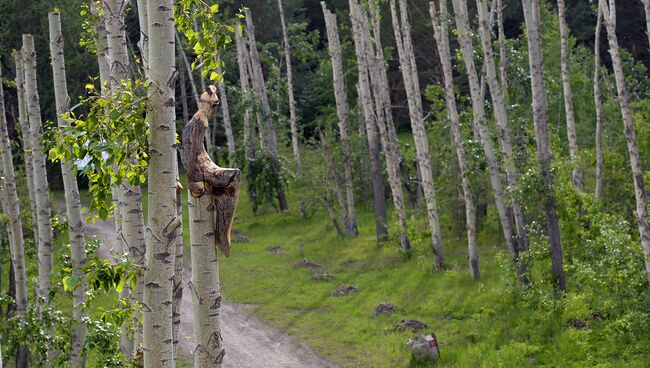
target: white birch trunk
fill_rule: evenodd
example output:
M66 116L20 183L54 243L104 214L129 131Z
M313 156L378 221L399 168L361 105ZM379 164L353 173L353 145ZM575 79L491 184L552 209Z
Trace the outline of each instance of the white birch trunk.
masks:
M192 279L188 286L192 294L194 321L194 338L196 345L194 352L194 368L220 367L225 352L221 332L221 321L220 314L221 294L218 269L218 262L214 240L215 208L210 195L205 195L200 198L195 198L188 192L188 206L190 222L190 231L192 274Z
M41 141L42 128L41 114L37 83L36 62L36 56L33 36L29 34L23 34L23 46L22 50L25 68L25 78L24 82L32 149L35 194L37 211L36 215L38 224L38 260L39 266L38 289L38 295L47 304L49 300L49 286L52 263L52 245L53 237L51 225L51 208L49 198L49 191L45 163L44 147Z
M416 64L410 32L411 28L408 18L406 3L404 0L400 0L399 16L395 0L391 0L390 4L392 21L400 62L402 74L407 94L411 124L415 143L417 160L420 167L422 178L422 184L427 208L427 212L432 239L432 247L435 258L434 268L441 271L444 267L444 258L442 248L442 242L436 204L434 183L429 148L422 110L422 103Z
M342 60L342 52L337 24L336 15L332 13L327 8L324 1L321 1L321 6L324 14L327 31L328 49L331 60L333 73L333 81L339 127L339 132L343 149L344 185L346 196L347 222L344 223L347 235L352 236L358 235L352 178L352 169L350 156L349 135L348 105Z
M602 144L603 134L602 111L602 104L600 86L600 70L601 66L600 57L600 44L602 20L602 10L598 6L597 13L597 23L595 33L594 56L594 65L593 88L594 101L595 105L596 125L595 143L596 151L596 166L595 189L595 198L600 199L602 195L603 185L603 151Z
M87 290L83 268L86 262L84 238L84 227L82 219L80 198L75 169L73 161L61 162L61 166L65 195L66 212L68 220L69 236L73 271L72 275L80 280L80 284L73 290L73 319L76 323L71 338L70 363L71 368L84 367L84 359L82 355L82 351L88 329L82 319L88 314L79 307L86 299L85 294ZM68 95L64 56L64 41L61 26L60 14L52 12L49 16L50 50L53 73L57 119L58 127L63 128L68 127L69 123L60 116L69 110L70 99Z
M645 264L647 276L650 282L650 228L648 210L647 195L637 142L633 118L619 48L613 14L604 0L599 0L605 27L607 30L608 39L612 61L612 65L615 77L618 94L618 98L624 125L624 130L627 142L628 151L635 190L636 208L635 216L637 220L641 244L644 255Z
M148 29L146 26L148 23L147 0L137 0L137 9L138 17L140 28L140 38L138 42L138 48L139 48L145 73L147 76L149 68L149 59L148 55L149 45L149 40Z
M192 92L193 97L196 105L198 108L199 102L199 95L192 71L191 66L183 49L182 44L177 32L175 32L175 38L178 52L182 58L188 77L191 86Z
M500 77L501 87L503 92L503 96L507 105L508 97L508 87L507 68L509 64L506 47L504 26L503 23L503 7L502 0L495 0L497 8L498 36L498 40L500 56L499 68L500 70Z
M400 244L402 251L409 251L411 247L407 233L406 212L399 164L400 160L397 138L392 116L391 104L388 81L380 31L380 17L378 4L374 0L369 3L370 16L372 27L372 34L367 20L368 16L364 14L362 18L366 20L360 23L363 34L367 62L370 69L370 78L377 111L377 124L379 128L381 141L385 155L389 181L394 205L398 217ZM374 49L371 40L374 39Z
M326 166L332 181L331 187L335 194L339 205L341 220L344 224L348 223L345 197L344 192L344 185L343 181L333 162L331 152L325 136L322 130L319 129L319 138ZM350 235L347 232L346 230L346 235Z
M504 95L508 91L502 91L500 83L499 84L492 46L491 28L492 30L492 18L488 14L487 4L485 0L477 0L477 5L479 20L479 31L484 53L484 66L485 74L490 90L498 133L499 142L504 161L503 165L506 175L506 183L511 188L517 188L518 184L519 173L516 166L512 143L512 135L510 130L509 123ZM524 213L520 201L516 198L510 198L512 210L514 217L518 240L517 251L528 250L528 240ZM461 4L465 12L467 9L466 4Z
M177 233L177 238L175 252L173 285L172 298L172 323L173 349L174 360L176 361L178 356L179 330L181 320L182 300L184 288L183 281L183 277L184 269L183 265L184 253L183 226L179 226ZM182 209L182 195L183 187L178 180L176 191L176 208L177 216L181 219L183 218ZM175 158L176 177L179 178L178 165L178 154Z
M470 180L470 174L465 154L464 145L454 90L452 71L451 55L449 43L449 36L448 23L446 18L448 14L446 0L441 0L439 10L436 10L435 2L430 2L430 12L435 38L443 72L443 75L448 117L450 123L460 170L462 188L465 205L466 223L466 228L468 240L468 260L473 281L480 277L479 262L479 254L476 239L476 218L474 200Z
M364 15L360 4L355 0L349 0L350 15L352 22L358 70L358 82L357 86L358 96L358 103L362 108L364 122L363 126L364 134L368 141L369 156L371 161L372 171L373 205L375 216L376 239L379 243L386 241L388 237L385 190L382 173L383 170L381 165L380 148L376 118L376 111L372 101L371 90L368 72L368 63L366 57L366 50L365 40L361 29Z
M3 212L9 217L9 225L8 229L11 260L14 273L15 291L15 305L17 315L26 313L28 293L24 248L24 241L21 217L11 150L11 143L9 139L5 111L3 86L0 82L0 151L2 160L1 165L3 181L2 185L3 207ZM26 368L27 358L29 350L27 346L19 346L16 362L18 368ZM15 56L17 73L16 84L22 85L23 71L22 62L17 52Z
M648 38L649 44L650 47L650 0L642 0L646 21L646 34Z
M454 9L456 24L458 31L458 38L461 48L470 86L470 92L472 105L474 128L478 134L484 150L489 175L499 219L507 246L513 258L517 258L517 247L514 239L512 225L505 202L505 195L501 175L486 120L484 106L484 101L481 91L481 87L473 58L474 52L470 37L470 31L468 27L469 22L467 12L465 12L466 6L459 0L452 1Z
M262 69L258 53L252 16L250 10L245 11L247 33L249 42L249 52L251 64L251 73L256 95L261 107L261 116L263 123L263 127L266 134L266 148L270 155L276 160L278 156L277 145L277 135L275 126L272 117ZM288 211L288 207L286 197L282 183L277 183L277 187L279 207L282 212Z
M146 269L144 277L143 332L144 368L170 368L175 366L173 355L172 313L172 297L175 253L177 230L182 221L177 215L176 204L176 171L174 167L176 150L174 84L176 79L173 0L148 0L149 61L150 101L150 162L148 172L148 218L146 232Z
M235 40L237 52L237 59L239 71L240 83L242 98L244 102L244 108L243 119L244 123L243 132L243 141L245 153L245 158L248 162L253 159L255 155L255 144L253 139L254 131L254 127L252 126L251 107L252 97L250 89L250 77L248 72L247 63L248 57L240 26L236 26L235 29Z
M553 192L553 180L551 172L551 164L550 141L548 126L546 92L544 82L544 67L542 57L541 32L541 20L538 0L522 0L527 35L529 63L530 69L534 127L535 131L537 150L537 155L543 179L549 193L543 193L546 218L548 239L550 246L552 269L555 291L562 291L566 289L563 266L563 259L559 229L559 222L556 209L555 197Z
M218 89L222 115L227 142L227 146L229 155L229 164L232 166L234 162L236 152L235 141L232 127L231 123L226 87L222 77L217 84ZM220 66L217 70L218 73L223 76L223 71Z
M569 32L566 20L565 11L565 0L558 0L558 13L560 33L561 57L561 67L562 81L564 96L564 102L567 130L567 134L570 156L573 166L572 179L575 189L581 192L584 191L583 172L579 160L579 153L576 134L572 92L570 80L569 55L568 42L569 36Z

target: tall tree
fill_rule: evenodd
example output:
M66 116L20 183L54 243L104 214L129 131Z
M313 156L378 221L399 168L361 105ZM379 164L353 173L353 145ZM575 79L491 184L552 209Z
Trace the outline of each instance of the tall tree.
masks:
M235 39L237 54L237 59L239 71L241 93L244 104L243 122L244 120L243 133L243 139L245 158L248 161L253 159L255 155L255 144L253 139L254 133L254 128L252 124L251 115L252 111L250 103L252 101L252 97L250 88L250 73L248 67L248 58L245 44L243 38L242 31L242 27L238 26L235 29Z
M145 368L159 368L174 367L172 323L172 297L177 230L183 221L177 216L176 202L176 189L177 185L175 164L176 144L174 86L176 69L175 62L174 9L172 0L148 0L147 5L148 25L140 25L149 32L149 89L150 109L149 113L150 131L149 149L150 157L148 172L148 219L146 229L146 265L144 279L143 312L143 347Z
M273 159L277 160L278 156L277 145L277 135L275 125L273 121L261 64L257 48L254 25L251 13L249 9L245 10L246 26L249 44L249 54L251 65L251 69L252 81L257 99L261 107L261 117L266 136L266 149ZM282 212L289 210L282 181L275 184L277 191L279 207Z
M570 79L569 52L569 32L566 19L565 10L565 0L558 0L558 14L560 34L561 68L565 113L567 128L567 134L570 157L574 166L572 174L573 185L577 190L582 192L584 188L583 172L580 166L574 114L573 101L573 97Z
M87 287L85 280L83 268L86 262L86 258L84 242L84 227L81 215L81 204L74 163L70 161L61 162L61 166L65 195L65 202L68 221L69 235L73 273L73 277L77 278L80 282L73 292L73 319L76 323L71 336L70 365L73 368L85 366L82 351L88 329L82 319L88 314L80 305L85 302ZM61 115L69 111L70 99L68 95L64 56L64 40L61 28L61 21L59 12L50 12L49 17L50 50L53 75L58 127L64 128L70 125Z
M642 0L645 15L646 21L646 34L648 38L649 44L650 47L650 0Z
M595 33L594 52L594 64L593 87L593 91L595 107L596 127L595 141L596 153L596 166L595 189L595 198L600 199L602 195L603 185L603 161L602 142L603 134L602 111L602 104L600 86L600 70L601 66L600 57L600 43L602 23L602 12L599 6L597 8L597 21Z
M471 41L466 0L452 0L458 33L458 37L469 82L473 116L474 130L482 144L485 155L488 171L498 215L505 241L513 258L517 258L517 246L513 235L513 231L508 209L506 205L502 178L486 120L484 104L484 84L480 82L473 57L474 49Z
M620 54L613 11L605 0L599 0L599 7L603 16L603 21L607 32L609 47L618 95L619 102L624 125L624 131L627 143L628 151L635 190L636 208L635 214L637 221L642 249L644 254L646 271L648 279L650 280L650 229L646 188L644 182L644 174L641 163L636 136L635 129L623 67L622 60Z
M52 247L53 235L51 225L51 208L49 198L49 190L45 164L45 157L43 144L41 140L42 126L40 105L37 84L36 61L36 55L33 36L29 34L22 34L23 46L22 51L25 69L24 89L26 98L33 160L35 194L37 210L38 232L38 257L39 267L38 296L47 303L49 299L49 285L52 266Z
M444 258L442 248L442 241L436 205L435 192L429 146L424 121L421 96L411 36L411 27L405 0L399 2L400 7L398 12L395 0L391 0L390 4L392 21L399 57L402 74L407 95L411 124L416 150L417 162L421 171L422 181L432 239L432 247L435 258L435 269L440 270L444 269Z
M236 152L235 141L234 135L231 123L229 108L227 97L227 92L224 79L220 78L217 83L220 98L220 102L225 134L226 134L227 145L229 156L229 163L231 166L234 162ZM223 75L223 71L221 67L217 67L217 72L219 75ZM216 128L213 130L216 131Z
M450 123L460 170L462 188L465 205L466 221L466 228L468 240L468 258L472 279L476 280L480 277L479 264L479 255L476 240L476 216L473 195L470 180L470 174L465 153L464 142L461 131L460 122L457 108L453 82L451 56L449 41L449 36L448 23L445 17L447 16L447 5L446 0L439 1L439 9L437 10L434 2L430 2L430 12L438 53L443 71L445 98L447 106L447 115Z
M302 175L302 166L300 150L298 124L296 110L296 104L294 95L293 78L293 70L291 62L291 56L292 50L288 32L287 24L282 0L278 0L278 5L282 30L286 71L290 118L290 123L292 146L295 164L297 178L300 179ZM300 198L300 215L304 218L306 215L306 210L304 200L304 198Z
M4 177L3 190L7 206L3 209L9 219L9 237L11 260L14 274L15 290L15 306L17 314L24 314L27 308L27 298L28 294L25 262L23 230L16 184L11 147L11 143L9 139L5 111L3 86L0 82L0 129L0 151L2 158L2 176ZM19 95L19 111L24 109L21 96L24 74L23 63L20 53L15 53L16 67L16 83ZM29 348L25 346L20 346L17 353L16 368L24 368L28 367ZM20 116L25 117L25 112L21 111Z
M346 202L347 216L343 218L347 235L354 236L358 235L352 176L352 166L350 154L349 131L350 129L348 116L349 112L342 59L342 53L336 16L328 10L324 1L321 1L321 5L324 15L327 33L329 55L331 59L334 89L339 127L339 132L343 149L343 160L344 178L343 182L346 195Z
M528 46L528 53L531 82L534 127L536 139L537 156L545 189L542 192L544 209L546 217L548 241L550 246L551 262L555 291L562 291L566 289L563 265L563 257L560 239L559 222L556 207L555 195L553 191L553 178L551 172L551 160L549 131L547 117L547 102L544 81L544 66L542 57L541 24L539 4L539 0L522 0Z
M358 103L361 107L363 118L365 124L361 124L368 142L369 155L372 169L373 206L375 214L375 218L376 238L378 242L385 242L388 236L385 190L382 172L383 172L381 161L379 135L376 118L376 110L372 99L370 83L368 72L369 68L366 58L366 41L363 36L362 28L361 24L364 20L363 10L357 0L349 0L350 17L352 22L358 73L358 82L357 86L358 96Z

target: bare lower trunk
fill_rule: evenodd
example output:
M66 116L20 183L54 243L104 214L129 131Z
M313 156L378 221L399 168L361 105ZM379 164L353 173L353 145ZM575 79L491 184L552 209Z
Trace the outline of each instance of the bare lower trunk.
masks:
M398 147L397 136L393 121L387 74L380 32L380 17L378 4L372 0L369 5L372 28L372 35L367 15L363 14L363 20L360 24L363 34L366 58L370 71L370 78L376 107L377 119L377 124L379 128L381 141L384 151L393 201L397 213L399 228L400 246L403 251L409 251L411 248L407 233L406 212L399 163L401 159ZM374 38L374 45L371 43Z
M449 37L448 24L445 17L447 16L447 5L445 0L440 1L440 9L436 12L436 7L434 2L430 2L430 13L432 20L434 35L443 71L445 94L447 108L448 118L451 124L454 143L459 164L463 194L465 204L466 226L468 241L468 260L473 281L480 277L479 264L479 256L476 238L476 221L475 208L470 180L470 175L465 154L463 137L461 131L454 90L452 71L451 55L449 43ZM441 22L437 19L442 16Z
M373 103L368 72L368 63L366 59L365 42L361 28L364 15L359 3L355 0L349 0L350 15L353 27L356 58L357 56L358 78L357 90L358 92L358 103L362 108L364 124L359 124L364 126L365 135L368 141L369 155L372 169L373 207L375 212L376 236L377 241L381 243L387 240L388 236L386 209L385 189L382 174L382 170L380 154L380 148L375 111L375 107Z
M181 321L182 300L184 288L183 283L183 276L184 270L183 265L184 251L183 226L180 226L177 231L177 236L174 265L174 273L172 297L172 333L174 353L174 358L176 361L178 357L179 329ZM176 210L178 218L183 218L182 207L182 194L183 188L179 181L177 182L176 201ZM178 168L177 155L175 155L175 163L176 175L178 178Z
M187 88L185 80L185 75L181 72L179 75L180 87L181 97L182 113L183 121L186 122L189 120L189 112L187 100Z
M161 368L174 367L172 325L172 296L177 230L182 220L178 217L176 207L176 171L174 167L176 148L174 86L175 82L175 55L173 2L169 0L149 0L147 9L149 24L140 26L149 31L149 80L151 84L149 88L150 106L150 147L151 157L148 172L148 218L146 232L146 266L144 278L143 313L143 347L145 368Z
M256 95L261 107L261 116L263 123L263 127L266 132L266 148L268 152L274 159L278 159L277 142L277 135L275 125L273 121L263 74L262 68L259 57L256 43L254 25L250 10L245 10L246 20L246 26L249 43L249 50L251 65L252 79ZM284 212L288 210L288 206L283 183L276 183L279 206L280 210Z
M438 218L432 169L427 136L424 123L420 90L411 37L411 27L408 17L406 4L404 0L400 0L399 19L395 0L391 0L390 4L393 27L399 56L402 75L406 89L412 129L415 143L417 160L420 167L422 178L422 185L424 193L432 239L432 247L435 258L434 268L441 271L444 267L444 258L442 248L442 242Z
M470 86L470 92L472 103L473 118L474 128L482 144L484 151L489 175L499 219L505 240L512 257L517 258L517 248L513 233L511 220L508 214L509 210L505 203L505 195L501 175L486 120L482 88L473 59L474 51L470 37L469 22L465 2L460 0L453 0L453 4L457 28L458 28L458 37L461 48Z
M37 86L36 59L33 35L23 34L23 56L25 68L25 78L24 83L29 121L34 173L34 183L37 212L38 230L38 257L39 267L38 296L47 304L49 300L49 286L52 263L52 243L53 237L51 225L51 210L49 198L49 191L45 165L46 158L41 140L42 126L40 105Z
M565 0L558 0L558 13L561 43L561 66L562 82L564 94L564 100L569 151L573 166L572 178L574 187L580 192L584 191L583 172L580 166L575 124L573 102L573 98L570 80L569 55L568 43L569 33L568 27L566 22L565 9Z
M15 290L15 310L18 315L24 314L27 308L27 299L28 295L24 248L24 241L21 216L15 178L11 148L11 143L9 139L5 115L4 94L2 83L0 83L0 142L2 181L3 212L9 217L8 229L11 261L14 277L13 283ZM27 346L18 346L16 368L26 368L29 351ZM20 103L23 80L23 71L22 60L17 52L15 56L17 74L16 85L20 86L18 90ZM26 116L23 111L18 111L23 120ZM19 110L24 108L19 106Z
M346 233L350 236L358 236L352 179L352 169L350 156L349 137L348 103L344 77L344 73L342 61L342 51L339 36L338 28L335 14L331 13L327 8L324 1L321 1L321 5L324 14L327 31L328 45L328 49L332 64L334 91L336 103L340 137L343 149L343 153L344 185L346 196L347 220L344 224L346 229Z
M646 188L644 182L644 174L638 149L634 124L619 48L618 41L616 35L616 27L614 21L614 15L604 0L599 0L605 26L607 30L608 39L612 61L612 65L615 76L619 102L624 125L624 130L627 142L628 151L635 190L636 206L636 210L635 215L637 220L641 244L644 255L647 276L650 282L650 229Z
M242 34L241 35L240 27L235 27L235 40L237 52L237 58L239 70L241 92L244 105L243 121L244 127L243 138L244 144L245 158L247 161L253 159L255 155L254 128L252 124L251 115L252 111L251 107L252 97L250 89L250 75L248 71L247 62L248 57Z
M602 111L602 104L600 86L600 70L601 66L600 57L600 45L602 17L602 10L598 6L597 13L597 23L595 33L594 56L594 66L593 87L596 121L596 132L595 136L596 158L595 198L600 199L602 195L603 185L603 151L602 144L603 134Z
M548 192L542 193L546 218L548 239L550 247L552 270L554 281L554 287L557 292L566 290L563 266L563 257L560 239L559 224L556 208L553 180L551 172L551 164L550 141L548 126L546 93L544 83L544 67L542 57L541 32L541 21L538 0L522 0L527 35L529 63L530 68L534 127L535 131L537 150L537 155L545 188Z
M234 162L235 156L235 141L232 127L231 122L226 89L223 78L217 83L219 94L225 133L226 134L227 144L229 156L229 163L231 166ZM223 75L223 71L220 66L217 71L221 75ZM216 126L212 132L216 131Z
M76 175L73 161L61 162L61 166L65 195L66 213L67 213L72 264L73 268L73 277L79 279L80 283L73 292L73 319L76 323L71 337L70 360L71 368L84 367L84 361L82 351L87 333L87 329L83 319L88 313L79 306L86 301L85 294L87 290L83 268L86 262L86 257L84 243L84 228L82 219L80 198ZM64 43L59 13L49 13L50 50L53 75L58 127L63 128L70 126L68 122L61 118L61 115L69 110L69 98L67 88L63 47Z
M347 217L348 213L346 210L346 204L344 192L344 181L334 165L330 149L323 131L319 129L319 137L327 169L330 175L330 179L333 183L331 186L336 196L339 206L341 220L343 224L347 224L350 221ZM347 232L346 230L346 235L351 235Z

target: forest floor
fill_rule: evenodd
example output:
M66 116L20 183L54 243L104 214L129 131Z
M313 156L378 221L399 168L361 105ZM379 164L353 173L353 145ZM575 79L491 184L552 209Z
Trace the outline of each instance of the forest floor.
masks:
M256 368L260 367L273 368L333 368L337 366L317 356L310 347L279 329L271 327L263 323L247 310L247 305L224 301L222 305L222 326L226 353L223 364L224 368ZM191 270L186 269L184 276L184 289L181 314L181 324L179 330L179 346L182 357L176 366L180 368L192 366L192 356L194 347L192 298L186 283L191 279ZM99 220L94 223L85 223L85 232L87 237L98 237L103 240L102 244L97 250L99 258L108 259L116 251L114 247L116 242L113 218L106 221ZM64 208L65 204L60 201L56 202L59 212Z

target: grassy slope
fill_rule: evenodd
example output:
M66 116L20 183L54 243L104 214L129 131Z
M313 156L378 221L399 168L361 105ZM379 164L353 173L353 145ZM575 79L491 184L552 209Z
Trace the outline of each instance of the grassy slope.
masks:
M449 270L443 273L430 272L431 258L427 249L417 249L414 256L407 258L398 251L394 240L379 248L374 240L374 221L369 208L361 209L359 218L360 236L355 239L339 239L323 213L317 211L309 220L300 220L295 213L281 214L269 210L256 216L252 214L246 195L242 193L234 227L255 240L251 243L236 243L230 258L221 257L221 276L225 298L232 301L254 305L254 311L261 319L294 335L310 344L318 353L339 364L352 367L402 367L412 365L406 341L414 333L394 330L393 325L401 319L417 319L429 324L429 330L436 332L441 345L440 366L451 367L597 366L606 367L642 367L650 365L650 358L643 355L643 344L638 342L626 353L618 352L619 348L599 341L598 324L580 330L568 328L567 317L554 312L534 311L517 303L506 289L503 273L497 262L499 251L483 233L480 237L482 279L472 283L466 264L464 239L446 239L445 250L448 258ZM299 244L304 244L305 258L320 263L336 278L332 281L312 281L310 270L296 270L291 266L302 258L299 253ZM382 302L391 302L400 308L394 315L372 317L373 307ZM359 287L358 293L342 297L331 297L331 292L344 283ZM286 254L274 255L264 249L270 245L282 245Z

